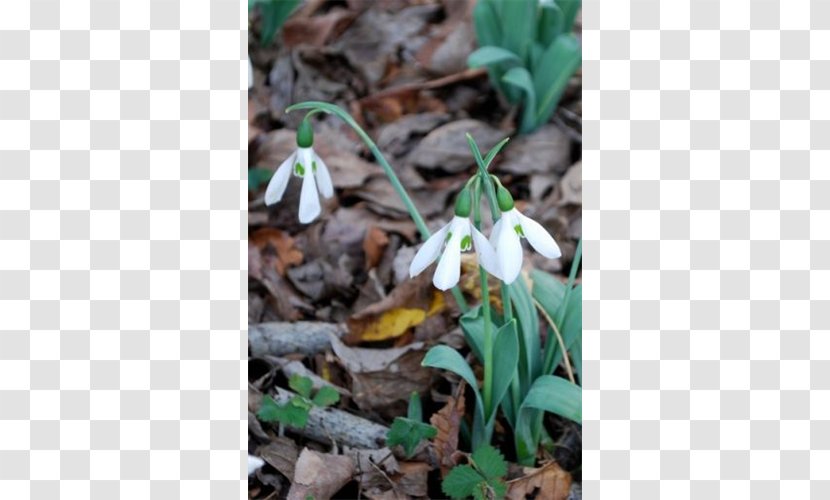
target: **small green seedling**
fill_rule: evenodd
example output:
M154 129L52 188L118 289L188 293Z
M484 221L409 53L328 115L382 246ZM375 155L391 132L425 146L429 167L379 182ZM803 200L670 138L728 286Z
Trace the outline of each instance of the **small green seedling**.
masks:
M488 500L505 498L507 487L504 478L507 473L507 464L500 452L489 444L481 446L473 452L469 459L470 465L461 465L454 467L444 479L442 485L443 492L454 499L467 498L471 496L477 500Z
M310 378L294 374L289 378L289 387L297 393L287 403L279 404L270 396L266 395L263 399L260 409L257 413L258 418L264 422L278 422L284 425L297 428L303 428L307 423L311 406L326 407L339 402L340 396L336 390L329 386L322 386L311 399L313 385Z
M396 417L387 434L387 439L386 443L389 448L398 444L402 446L407 458L411 458L415 453L422 441L434 438L437 434L437 429L431 425L423 423L422 418L422 411L420 398L417 392L413 391L410 398L407 417Z
M570 78L581 65L581 45L579 39L571 32L582 0L479 0L474 8L473 17L479 48L468 57L468 65L472 67L487 67L492 85L512 104L522 104L523 111L519 129L520 133L530 133L548 121L556 108Z

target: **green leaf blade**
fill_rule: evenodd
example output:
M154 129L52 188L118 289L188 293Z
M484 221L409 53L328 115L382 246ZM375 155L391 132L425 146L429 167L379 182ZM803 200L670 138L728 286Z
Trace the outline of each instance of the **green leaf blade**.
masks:
M582 395L580 387L560 377L549 375L543 375L536 380L528 392L522 407L539 409L562 416L578 423L582 422Z
M494 357L493 382L493 413L487 418L493 418L497 412L497 408L507 393L513 378L516 374L519 360L519 348L516 327L516 320L512 319L498 330L493 347L494 353L499 354Z
M295 373L289 379L289 387L301 396L305 398L309 398L312 390L313 384L310 378L306 377L300 375Z
M437 429L430 425L417 421L402 417L396 417L387 434L386 446L391 447L397 445L401 445L407 457L410 458L415 454L419 445L425 440L434 438L437 434Z
M525 133L532 131L538 126L536 119L537 102L536 89L534 86L532 77L526 68L522 67L514 67L504 74L502 81L518 88L525 94L525 98L520 126L520 132Z
M442 483L442 491L447 495L454 499L462 499L473 495L473 492L480 483L484 482L484 478L469 465L461 465L453 468L445 478Z
M484 67L488 67L503 63L521 64L521 61L515 53L500 47L487 45L480 47L469 55L467 61L468 66L473 68Z
M325 407L330 406L337 403L340 399L340 395L333 387L329 386L322 386L314 397L312 403L316 406L321 407Z
M490 444L478 447L472 454L471 458L478 470L488 481L497 478L501 478L506 476L508 468L506 461L500 452Z
M536 109L534 120L537 124L545 123L550 117L558 104L560 98L566 88L570 78L580 66L582 61L581 47L577 38L571 34L560 36L547 48L542 56L533 76L533 83L539 103L534 105Z

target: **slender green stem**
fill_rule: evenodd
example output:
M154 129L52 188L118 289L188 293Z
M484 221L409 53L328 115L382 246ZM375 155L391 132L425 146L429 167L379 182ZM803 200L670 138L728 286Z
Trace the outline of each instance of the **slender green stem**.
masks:
M310 109L308 116L321 112L334 114L352 128L366 145L382 168L387 176L393 188L401 199L416 227L425 241L432 235L423 218L393 169L384 157L372 139L348 113L338 106L329 103L317 101L307 101L289 106L285 111L287 113L297 110ZM452 289L452 293L462 312L467 312L469 308L460 290L457 286Z
M488 420L495 408L492 407L492 396L493 374L494 363L493 358L493 338L489 291L489 287L487 279L487 274L483 267L479 263L478 267L482 294L482 310L484 322L484 347L483 345L484 367L483 396L485 412L485 419ZM480 182L473 183L473 222L475 227L480 230L481 226L480 193ZM491 436L487 436L488 443Z

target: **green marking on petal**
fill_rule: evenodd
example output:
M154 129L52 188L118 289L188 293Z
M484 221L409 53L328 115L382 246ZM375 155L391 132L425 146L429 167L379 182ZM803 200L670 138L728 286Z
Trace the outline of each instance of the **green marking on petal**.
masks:
M316 161L312 161L312 172L316 174L317 170L317 165Z
M520 224L516 224L514 227L515 232L521 237L523 237L525 236L522 228Z
M467 235L462 238L461 243L461 250L463 251L467 251L471 249L472 247L472 239L470 235Z
M448 232L445 239L445 243L449 241L451 239L452 235L452 231L448 231Z
M305 173L305 170L303 166L299 162L295 164L295 174L302 177Z

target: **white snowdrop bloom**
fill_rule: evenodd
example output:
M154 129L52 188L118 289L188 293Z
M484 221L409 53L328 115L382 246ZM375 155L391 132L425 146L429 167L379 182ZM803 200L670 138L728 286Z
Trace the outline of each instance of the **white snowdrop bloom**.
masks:
M417 252L410 266L410 277L416 276L437 259L439 259L438 265L433 276L433 283L436 288L443 290L450 289L458 283L460 276L461 252L475 249L480 264L486 271L495 276L500 277L494 249L485 236L473 226L468 217L456 215L452 220L429 238Z
M524 215L514 207L504 213L494 226L490 239L495 249L497 262L504 282L510 285L519 275L522 267L523 253L521 240L524 236L535 251L548 258L557 258L561 256L561 251L554 239L539 223Z
M248 475L250 476L257 470L263 466L265 462L261 458L248 454Z
M303 180L300 196L299 219L300 223L309 223L319 216L321 209L318 193L327 199L334 195L334 189L328 168L320 157L313 150L313 134L310 123L305 119L297 130L297 150L288 157L278 168L269 183L265 193L265 205L271 205L281 201L292 173Z

